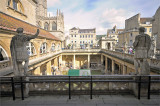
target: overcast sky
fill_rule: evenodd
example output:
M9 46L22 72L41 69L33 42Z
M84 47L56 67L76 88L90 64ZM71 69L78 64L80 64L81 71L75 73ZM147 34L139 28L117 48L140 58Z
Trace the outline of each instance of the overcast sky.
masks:
M49 11L50 15L55 16L56 14L56 10L59 9L64 13L64 19L65 31L65 35L68 35L69 29L73 28L71 27L88 28L96 28L97 35L100 34L106 34L108 29L112 28L115 24L118 28L124 28L125 24L125 19L130 18L130 17L139 13L141 14L141 17L151 17L153 16L160 5L160 0L48 0L48 13Z

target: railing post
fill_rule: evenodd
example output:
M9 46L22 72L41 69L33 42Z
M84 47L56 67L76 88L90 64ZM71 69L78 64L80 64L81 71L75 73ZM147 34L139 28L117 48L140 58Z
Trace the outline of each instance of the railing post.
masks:
M24 86L23 88L22 76L20 81L21 85L21 92L22 100L24 100L24 94L23 90Z
M148 99L150 99L150 88L151 84L150 86L151 76L149 76L148 83Z
M13 77L11 77L12 90L12 95L14 101L15 99L15 90Z
M71 88L70 79L70 75L69 77L69 99L71 99Z
M90 99L92 99L92 77L91 75L90 87Z
M138 99L140 99L141 86L141 76L139 76L138 85Z

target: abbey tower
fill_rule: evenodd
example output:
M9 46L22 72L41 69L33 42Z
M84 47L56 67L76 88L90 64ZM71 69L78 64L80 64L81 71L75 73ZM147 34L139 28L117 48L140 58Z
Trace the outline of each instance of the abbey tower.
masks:
M64 36L64 17L63 13L59 10L57 8L57 11L56 16L51 16L53 17L47 16L47 0L36 0L37 2L36 16L37 20L36 18L37 22L37 26L42 28L48 31L52 34L54 35L63 41L64 41L65 37Z

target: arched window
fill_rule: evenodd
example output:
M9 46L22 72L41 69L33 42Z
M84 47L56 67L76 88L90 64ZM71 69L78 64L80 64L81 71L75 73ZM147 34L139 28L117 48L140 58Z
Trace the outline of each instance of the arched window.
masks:
M35 55L36 53L35 47L34 47L33 43L29 42L26 47L28 51L28 55L31 56Z
M40 48L40 52L41 54L46 53L47 53L47 44L45 43L43 43Z
M37 23L37 26L41 28L42 25L40 21Z
M52 24L52 30L57 30L57 25L54 21Z
M49 24L46 22L45 21L44 28L45 30L49 30Z
M8 56L5 50L0 46L0 61L3 61L8 60Z
M22 13L24 13L24 9L22 3L18 0L8 0L8 6Z
M52 52L55 51L55 44L53 43L51 47L51 50Z
M57 48L58 51L60 49L60 45L58 43Z

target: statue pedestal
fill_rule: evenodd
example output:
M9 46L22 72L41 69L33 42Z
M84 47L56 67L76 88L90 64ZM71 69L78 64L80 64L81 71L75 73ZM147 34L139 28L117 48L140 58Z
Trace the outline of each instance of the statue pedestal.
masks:
M22 89L23 91L23 95L24 97L28 97L29 95L29 83L22 83L25 81L29 81L29 78L24 76L23 77L19 76L15 76L14 78L15 84L15 97L21 98L22 96ZM19 83L16 83L17 82Z
M140 84L138 83L133 83L133 89L134 95L138 97L139 92L140 92L140 97L147 97L148 95L148 85L149 77L147 76L141 76L141 80L140 77L137 76L135 79L137 82L140 82ZM139 90L139 89L140 89L141 90Z

